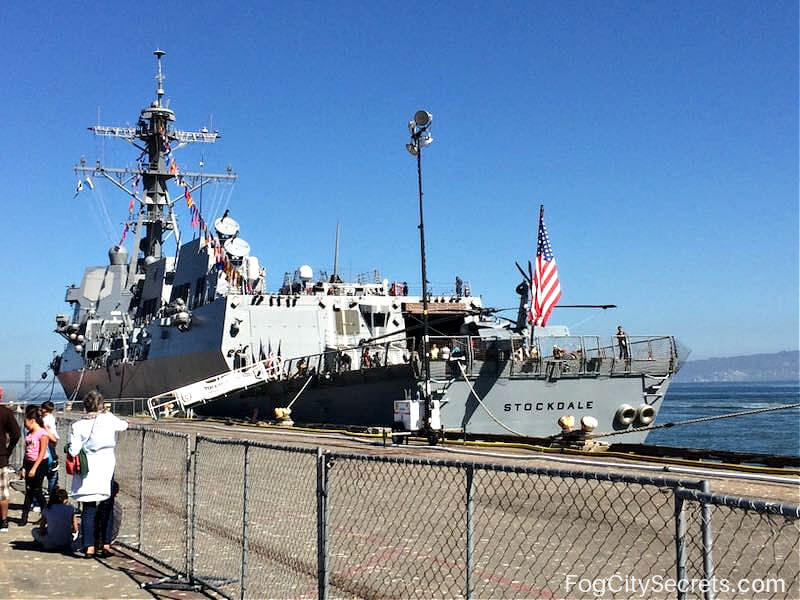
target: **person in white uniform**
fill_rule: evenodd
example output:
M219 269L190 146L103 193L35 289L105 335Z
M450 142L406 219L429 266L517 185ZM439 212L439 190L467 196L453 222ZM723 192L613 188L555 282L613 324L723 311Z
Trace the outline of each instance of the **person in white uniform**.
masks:
M104 409L103 397L98 391L90 391L84 399L85 417L71 424L69 443L69 453L76 457L82 448L87 455L88 471L85 477L75 474L72 481L71 498L82 503L81 533L82 544L86 557L104 556L107 543L106 534L113 507L111 496L111 488L115 467L115 450L117 432L127 429L128 423Z

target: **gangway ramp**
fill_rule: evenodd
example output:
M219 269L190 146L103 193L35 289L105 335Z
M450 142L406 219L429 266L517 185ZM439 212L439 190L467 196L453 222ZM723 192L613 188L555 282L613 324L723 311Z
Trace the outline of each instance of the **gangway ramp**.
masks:
M149 398L147 402L148 411L152 419L156 420L161 416L169 416L180 413L185 414L195 406L204 404L229 394L237 392L272 381L277 381L283 378L283 360L279 357L271 357L266 359L195 382L180 387Z

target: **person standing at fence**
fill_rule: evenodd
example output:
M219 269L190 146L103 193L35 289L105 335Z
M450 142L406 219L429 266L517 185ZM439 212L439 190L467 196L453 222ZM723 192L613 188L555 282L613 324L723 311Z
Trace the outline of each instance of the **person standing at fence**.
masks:
M619 359L628 359L630 356L629 352L627 335L620 324L620 326L618 326L616 336L618 344L619 352Z
M24 424L27 431L25 437L25 451L23 465L26 489L20 524L26 526L34 498L36 499L40 507L46 506L44 495L42 489L42 483L47 471L47 455L49 438L42 419L41 410L38 406L27 406Z
M113 500L111 496L112 482L115 466L115 449L117 432L127 429L128 423L105 410L102 395L96 391L90 391L84 399L85 417L71 424L69 443L69 453L74 457L83 449L86 454L88 465L88 473L83 477L77 474L72 479L72 497L82 503L81 536L81 545L87 557L104 556L107 537L108 522L113 511Z
M48 494L52 494L58 483L58 464L57 443L60 439L57 429L54 413L54 404L50 401L44 401L41 406L44 426L48 433L49 438L47 470L46 477L48 481Z
M9 486L12 470L9 466L9 459L21 436L20 429L15 416L9 407L1 403L5 392L0 387L0 532L8 532L8 508L10 492Z

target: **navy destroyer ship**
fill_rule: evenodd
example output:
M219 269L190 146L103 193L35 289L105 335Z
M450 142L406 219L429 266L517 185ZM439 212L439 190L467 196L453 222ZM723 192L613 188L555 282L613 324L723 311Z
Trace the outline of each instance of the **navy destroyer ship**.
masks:
M164 98L163 51L157 50L156 97L140 114L135 127L89 127L95 135L125 139L141 153L134 167L113 168L100 164L78 163L79 188L106 182L121 190L129 209L123 240L109 250L107 263L86 268L80 285L67 287L66 299L71 311L56 316L56 331L67 343L52 365L68 399L77 400L96 388L108 399L145 399L153 416L183 412L268 419L276 417L303 423L381 426L412 430L457 430L472 434L509 434L535 438L552 436L572 427L624 433L625 442L642 442L655 419L671 379L679 367L678 345L672 336L573 336L564 326L529 327L530 277L518 286L518 318L504 321L461 281L447 293L409 295L407 285L376 277L343 282L336 263L330 276L303 265L276 290L268 291L265 269L244 238L239 224L227 210L210 224L192 198L209 183L233 181L237 176L231 169L219 174L181 170L174 153L182 145L215 142L220 136L215 130L185 131L174 128L175 114ZM186 204L192 216L193 239L184 242L175 208L178 203ZM417 152L429 141L420 128L415 139Z

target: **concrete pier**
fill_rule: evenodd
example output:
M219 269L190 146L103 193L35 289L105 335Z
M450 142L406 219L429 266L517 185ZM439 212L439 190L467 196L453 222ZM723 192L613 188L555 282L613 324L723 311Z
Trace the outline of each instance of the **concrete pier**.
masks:
M8 532L0 533L0 598L11 600L33 600L48 598L89 599L178 599L209 598L204 594L171 590L147 590L142 588L142 584L160 579L164 574L123 549L117 548L112 556L102 559L86 559L78 556L44 551L33 542L31 532L33 523L21 527L18 522L24 495L12 489L10 503L10 526ZM38 513L31 512L31 520L38 518Z

